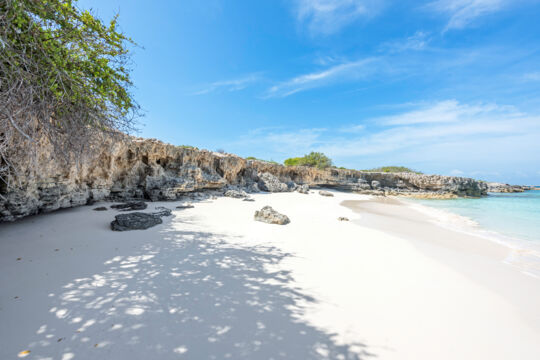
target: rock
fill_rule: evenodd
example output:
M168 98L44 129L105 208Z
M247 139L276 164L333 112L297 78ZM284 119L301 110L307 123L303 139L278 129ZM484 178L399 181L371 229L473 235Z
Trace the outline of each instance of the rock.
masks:
M173 211L165 207L156 207L155 209L156 211L152 213L152 215L156 215L160 217L169 216L171 216Z
M243 201L252 202L256 201L252 198L244 198Z
M512 185L500 183L492 182L488 182L487 184L488 188L488 192L505 193L512 193L523 192L530 189L528 188L530 187L516 185Z
M160 216L157 215L139 212L134 212L132 213L116 215L114 220L111 224L111 229L114 231L119 231L140 230L147 229L163 222Z
M248 194L246 192L237 190L229 190L225 192L224 196L228 197L237 198L247 198L248 196Z
M397 173L367 172L333 168L323 169L301 166L286 166L260 161L247 161L240 157L229 154L220 154L198 149L171 145L152 139L143 139L120 135L106 140L94 151L89 151L75 164L65 164L52 155L53 146L44 140L37 149L37 160L18 161L19 172L10 174L0 184L0 221L12 221L30 215L79 206L102 200L121 202L131 202L135 199L168 200L209 198L217 193L222 194L231 187L241 189L249 193L263 191L277 192L298 190L298 183L314 188L331 188L342 191L351 191L368 194L383 191L390 195L429 198L479 197L487 194L488 184L468 178L410 173ZM5 183L17 184L16 187L5 188Z
M350 220L346 217L338 217L338 221L348 221Z
M282 182L275 176L267 172L260 175L259 176L258 186L261 190L269 192L285 192L289 191L288 185Z
M132 202L128 202L120 204L111 205L111 208L117 209L123 211L143 210L147 208L147 204L145 202L141 201L136 201Z
M194 206L190 204L186 204L188 205L182 205L176 206L176 209L185 209L194 208Z
M279 213L269 206L265 206L260 210L255 212L254 218L255 220L271 224L275 224L284 225L289 223L290 219L285 215Z
M304 194L309 194L309 186L305 184L301 185L298 185L296 189L297 192Z
M379 189L381 186L380 182L375 180L371 182L371 188L374 189Z
M319 195L329 197L334 197L334 193L333 195L332 193L327 191L321 190L320 192L319 190Z
M92 210L96 211L106 211L108 210L107 207L101 206L103 207L97 207Z

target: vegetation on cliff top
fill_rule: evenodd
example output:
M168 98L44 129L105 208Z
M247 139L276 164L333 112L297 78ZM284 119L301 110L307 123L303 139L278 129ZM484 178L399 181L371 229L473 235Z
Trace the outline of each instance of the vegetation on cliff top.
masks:
M401 172L410 173L422 174L421 172L413 170L409 168L401 166L385 166L377 168L376 168L369 170L365 170L363 171L372 172L378 172L393 173L397 173Z
M26 154L34 149L44 140L52 144L57 152L70 157L74 154L86 152L101 135L133 130L134 122L139 109L130 91L132 86L130 75L128 46L134 44L127 36L117 30L117 17L107 25L89 12L78 9L73 0L2 0L0 5L0 177L5 183L8 173L17 170L18 160L15 153Z
M332 160L324 154L320 152L312 152L302 157L289 158L284 161L284 166L302 166L315 167L320 169L324 169L332 166Z

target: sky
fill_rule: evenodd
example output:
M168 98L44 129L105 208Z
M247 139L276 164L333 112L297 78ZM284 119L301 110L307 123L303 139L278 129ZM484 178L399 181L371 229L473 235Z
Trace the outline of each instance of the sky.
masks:
M177 145L188 145L280 162L289 157L301 156L311 151L323 152L333 159L335 165L357 169L367 169L387 165L402 165L427 173L462 176L519 184L540 184L540 0L202 0L81 0L78 5L108 22L117 12L121 29L140 45L133 49L132 65L135 97L144 110L137 135L158 139Z

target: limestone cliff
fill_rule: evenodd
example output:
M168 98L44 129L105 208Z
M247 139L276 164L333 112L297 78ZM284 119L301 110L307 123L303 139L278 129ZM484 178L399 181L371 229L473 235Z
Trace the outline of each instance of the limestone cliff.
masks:
M312 187L329 187L347 191L381 194L444 198L462 196L478 197L486 194L487 184L470 179L455 177L406 173L371 173L338 169L321 170L307 167L289 167L261 161L247 160L234 155L222 154L192 148L169 145L153 139L127 139L123 141L112 141L104 145L100 151L76 165L66 166L50 157L50 153L44 148L33 166L28 165L24 172L16 179L11 179L12 187L0 186L0 221L9 221L33 214L82 205L104 199L117 200L121 199L144 198L152 200L174 200L188 193L212 189L222 191L230 187L237 187L248 191L294 191L298 185L306 184Z
M514 185L507 184L494 182L488 182L487 184L488 188L488 192L505 193L510 193L523 192L532 188L528 186Z

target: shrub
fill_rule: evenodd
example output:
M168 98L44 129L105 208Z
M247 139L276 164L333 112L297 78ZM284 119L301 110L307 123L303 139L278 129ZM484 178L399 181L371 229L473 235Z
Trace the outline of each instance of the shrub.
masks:
M24 156L33 152L44 142L52 144L56 154L68 160L87 152L105 135L116 135L120 131L130 131L134 129L134 121L140 109L132 97L128 46L135 44L118 30L117 18L106 24L87 11L83 11L76 7L76 0L1 0L0 5L0 181L6 182L7 177L28 160Z
M383 167L375 168L367 171L371 172L375 172L396 173L401 172L410 173L414 173L421 174L421 172L416 171L406 167L400 166L385 166Z
M316 167L320 169L324 169L332 166L332 160L324 154L319 152L312 152L302 157L298 157L286 159L283 163L287 166L303 166Z

